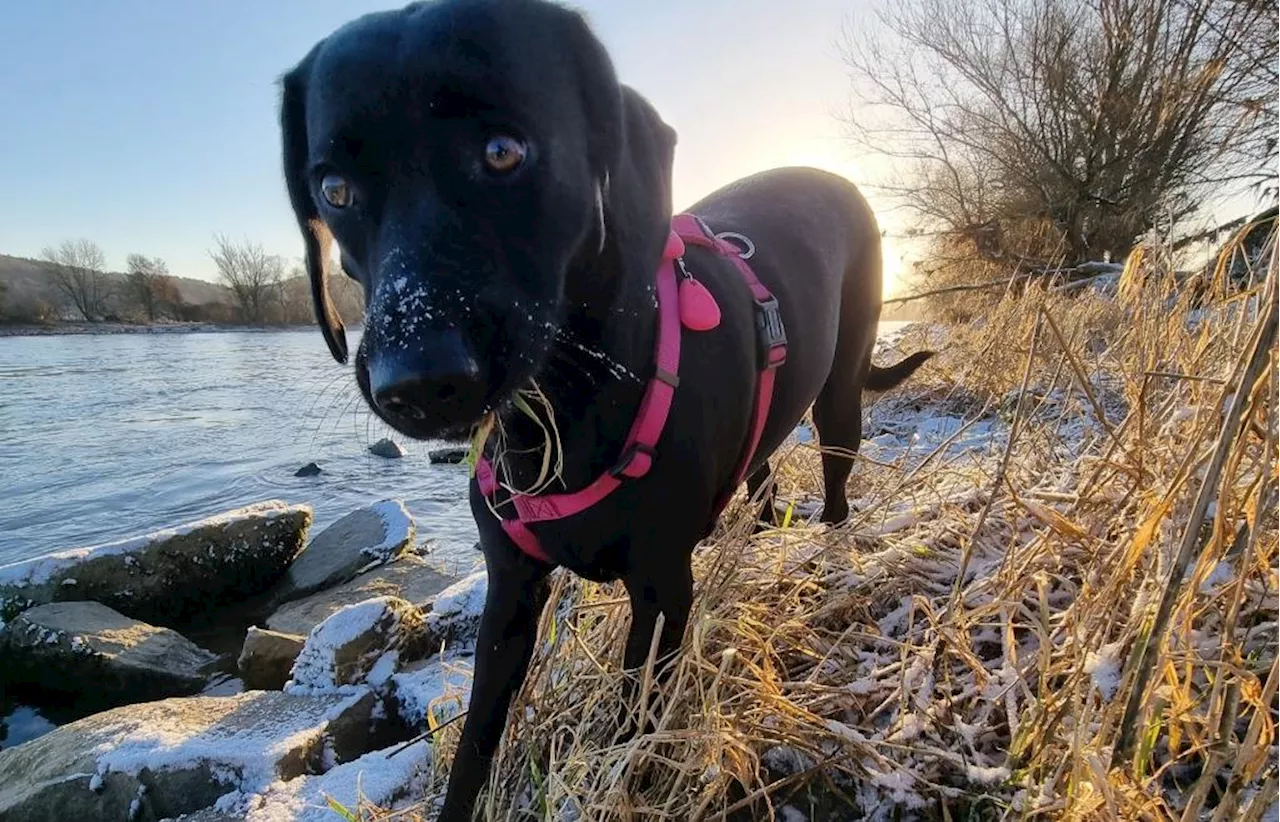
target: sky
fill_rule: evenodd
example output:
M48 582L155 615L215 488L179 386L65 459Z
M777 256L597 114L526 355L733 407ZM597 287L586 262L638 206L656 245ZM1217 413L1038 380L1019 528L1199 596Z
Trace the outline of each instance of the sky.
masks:
M43 247L74 237L88 237L103 246L109 267L118 271L131 251L164 258L174 274L213 280L216 271L207 253L215 233L261 242L270 252L297 259L303 253L280 174L277 78L323 37L355 16L401 3L353 0L11 0L0 3L0 173L7 195L0 199L0 253L35 258ZM679 134L675 172L675 207L685 206L727 182L765 168L791 164L815 165L863 183L875 169L844 137L851 87L837 48L842 25L870 20L868 0L578 0L615 62L621 80L647 96ZM891 292L900 260L895 248L886 247L886 287Z

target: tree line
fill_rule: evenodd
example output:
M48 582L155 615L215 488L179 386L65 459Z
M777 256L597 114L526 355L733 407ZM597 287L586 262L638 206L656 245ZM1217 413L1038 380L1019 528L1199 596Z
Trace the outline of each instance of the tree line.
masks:
M229 300L195 303L184 300L178 282L163 259L138 253L128 254L124 274L107 273L105 256L100 246L88 239L74 239L44 249L38 262L52 284L50 299L36 298L19 303L7 297L4 284L0 282L0 322L46 324L66 320L90 323L109 322L140 323L175 322L198 322L262 326L308 324L314 321L309 285L299 266L290 266L283 257L267 253L260 244L248 241L235 242L223 235L215 235L209 254L217 270L218 282L228 289ZM334 278L332 289L337 308L348 323L358 323L363 313L363 296L357 284L345 278Z

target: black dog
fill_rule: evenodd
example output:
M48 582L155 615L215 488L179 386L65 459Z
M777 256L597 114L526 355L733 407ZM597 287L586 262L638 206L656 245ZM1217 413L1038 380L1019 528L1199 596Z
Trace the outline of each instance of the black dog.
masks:
M345 334L325 290L333 238L337 239L344 271L361 282L367 299L366 328L354 363L359 386L374 411L402 433L416 438L463 437L491 409L502 418L508 447L503 474L514 488L529 488L541 470L542 429L511 406L517 391L535 382L548 399L562 443L562 489L582 489L614 465L654 365L655 275L668 233L675 134L640 95L619 84L608 56L578 14L540 0L444 0L362 17L320 42L283 80L284 167L291 201L306 238L307 264L325 338L338 361L347 360ZM628 669L644 664L659 614L664 616L658 651L664 657L679 647L692 600L690 554L714 524L718 500L730 488L747 440L758 376L754 300L728 259L690 247L684 261L719 302L723 320L713 331L683 333L679 387L650 472L581 514L532 527L551 562L534 560L510 539L472 482L471 499L490 576L470 706L450 778L443 818L468 819L506 722L509 703L525 676L553 564L598 581L622 579L630 595L633 618L624 658ZM690 208L716 232L737 231L755 243L750 265L778 299L790 344L748 484L758 490L768 478L768 459L811 405L822 444L841 451L823 457L826 522L841 522L849 512L844 489L861 436L861 391L891 389L929 356L919 353L886 370L870 364L881 303L881 250L875 217L854 186L838 177L810 169L779 169L739 181Z

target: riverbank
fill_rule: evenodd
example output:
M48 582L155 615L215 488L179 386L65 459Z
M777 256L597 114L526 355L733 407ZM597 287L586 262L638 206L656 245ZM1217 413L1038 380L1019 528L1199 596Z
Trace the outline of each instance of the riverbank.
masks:
M618 745L618 706L628 679L619 666L629 614L622 588L555 574L528 680L513 703L482 818L625 818L643 808L662 808L666 817L779 819L1114 818L1256 818L1274 811L1277 599L1275 344L1260 342L1274 323L1274 291L1226 305L1193 313L1152 280L1110 298L1029 293L1005 299L970 327L912 327L886 337L875 357L882 364L926 345L941 352L910 381L883 396L868 396L862 448L850 487L854 517L838 529L820 525L820 446L803 427L776 462L785 526L755 534L751 509L739 498L695 556L696 600L684 648L654 710L655 731ZM90 727L97 760L67 758L92 796L95 772L114 798L159 801L171 793L137 787L142 773L181 773L202 755L227 766L214 805L227 819L434 819L462 727L451 720L466 708L475 617L484 592L482 573L441 593L420 613L366 597L327 629L313 628L282 692L261 691L98 720ZM276 745L271 734L234 732L268 754L227 747L220 717L274 715L293 746ZM338 662L336 639L373 629L377 636L350 667ZM213 731L186 733L161 727L191 710ZM430 734L409 746L407 726L386 737L385 716ZM416 633L421 624L448 637L432 645Z

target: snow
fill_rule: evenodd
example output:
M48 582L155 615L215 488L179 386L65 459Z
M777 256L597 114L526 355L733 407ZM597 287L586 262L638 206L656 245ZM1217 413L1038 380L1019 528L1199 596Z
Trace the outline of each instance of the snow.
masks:
M780 808L779 818L781 822L806 822L809 818L800 810L792 805L785 805Z
M1123 643L1117 642L1105 645L1097 652L1090 652L1086 659L1084 671L1089 674L1104 699L1109 702L1116 694L1121 684Z
M367 675L366 681L370 686L378 687L386 683L396 671L399 659L399 651L391 650L382 654Z
M414 789L416 783L429 768L432 752L427 742L418 742L401 750L396 746L369 753L351 762L336 766L323 774L302 776L288 781L274 781L256 790L234 792L223 797L216 806L220 812L252 822L331 822L341 818L330 802L355 814L362 801L388 806Z
M988 786L999 784L1011 779L1011 773L1009 769L1004 767L985 767L971 764L966 767L966 775L970 782Z
M93 751L97 764L97 771L91 783L101 786L103 775L113 772L137 775L145 771L168 771L193 770L201 766L215 766L215 774L232 790L260 790L277 779L277 764L290 753L321 737L326 723L347 711L367 695L367 688L343 698L300 700L269 718L242 725L217 723L200 726L196 718L178 717L189 721L159 722L145 713L129 716L98 739ZM249 693L227 699L245 703L227 716L243 710L252 711L262 694Z
M314 627L294 664L290 682L286 684L285 690L292 693L322 693L336 688L335 678L336 672L335 656L340 649L376 628L383 627L388 634L393 632L398 625L398 616L391 603L393 597L382 596L345 606Z
M390 678L400 719L412 727L428 727L427 717L430 712L437 722L444 722L466 709L469 703L473 659L468 656L455 656L442 660L437 655L415 670L398 673Z
M487 570L481 570L451 585L438 595L428 616L428 626L437 635L445 634L452 626L478 621L483 611L488 585Z
M263 518L269 521L299 512L311 513L310 505L288 505L278 500L270 500L245 507L169 529L160 530L141 536L113 542L66 550L0 566L0 586L38 586L49 582L56 574L79 565L89 560L108 556L134 555L142 552L157 542L169 540L203 528L228 525L247 518Z
M372 505L368 508L381 519L384 526L384 538L379 544L366 547L361 551L377 562L384 562L390 559L393 551L412 539L416 532L413 518L400 500L386 499Z

